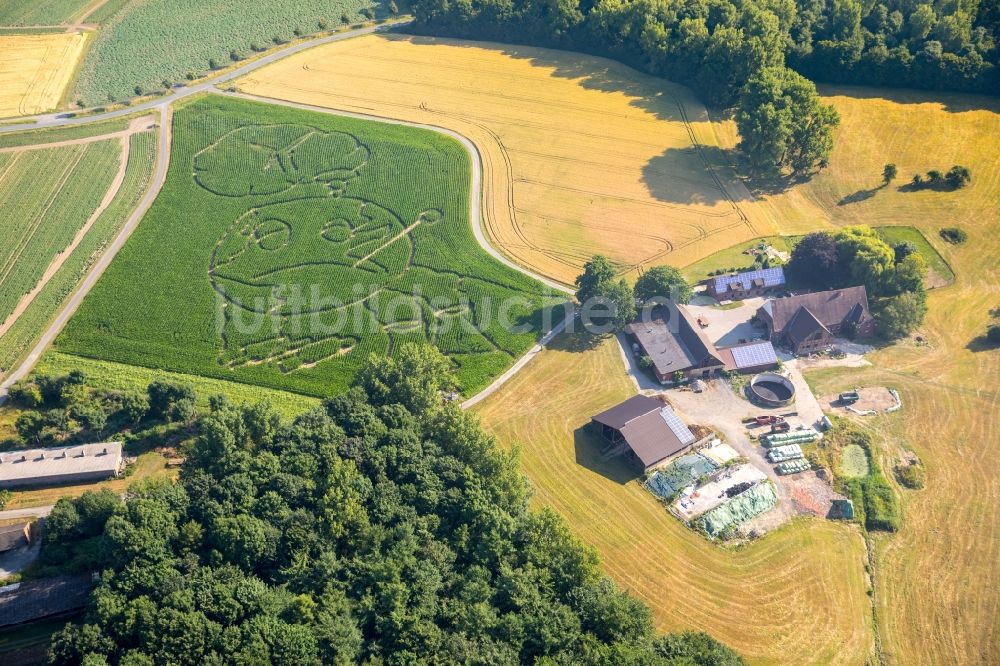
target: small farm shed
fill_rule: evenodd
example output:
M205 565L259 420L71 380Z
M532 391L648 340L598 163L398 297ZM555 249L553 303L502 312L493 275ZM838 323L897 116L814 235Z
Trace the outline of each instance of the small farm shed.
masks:
M696 442L696 437L669 406L657 399L642 395L637 395L593 417L592 421L606 440L620 448L622 453L627 452L631 458L638 460L645 471L661 466Z
M0 453L0 488L15 488L19 487L94 482L117 476L122 466L122 442L105 442L73 446L11 451Z
M726 370L747 374L754 374L774 369L778 366L778 360L775 349L770 341L758 341L717 350L724 362Z
M770 289L776 289L784 286L786 282L782 267L774 267L709 278L707 284L709 294L720 300L738 300L762 295Z
M30 523L25 522L4 526L0 526L0 553L15 549L30 544Z

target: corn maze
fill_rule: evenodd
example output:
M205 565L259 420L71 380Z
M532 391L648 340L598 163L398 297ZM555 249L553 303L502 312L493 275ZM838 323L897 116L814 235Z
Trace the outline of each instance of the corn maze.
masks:
M470 173L467 155L457 142L430 132L211 97L178 111L170 173L155 205L56 343L60 351L125 363L166 369L266 385L321 396L340 390L370 353L391 355L405 341L433 343L454 360L464 392L473 392L505 369L543 333L546 298L540 284L493 261L475 242L468 219ZM563 318L557 308L548 325Z

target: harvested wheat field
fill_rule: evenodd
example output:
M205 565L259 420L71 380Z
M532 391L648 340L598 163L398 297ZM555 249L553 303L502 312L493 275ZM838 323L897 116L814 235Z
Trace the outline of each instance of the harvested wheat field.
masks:
M11 35L0 35L0 117L9 117L37 114L56 108L83 52L86 36L81 33L50 33L34 35L15 34Z
M652 608L660 630L694 629L707 631L756 663L820 663L863 664L872 646L870 603L866 590L864 545L858 527L803 517L736 552L721 548L683 526L635 480L637 473L620 460L603 461L600 455L601 441L582 428L593 415L635 393L625 373L617 343L611 338L595 343L564 334L497 392L474 409L505 446L521 445L522 465L536 492L535 502L558 510L586 542L596 547L609 574Z
M607 254L626 274L654 263L684 264L736 242L772 232L766 216L724 164L706 110L686 88L643 75L623 65L604 59L545 49L443 39L390 35L364 37L312 49L255 72L239 82L240 90L256 95L446 127L471 138L481 152L484 169L484 223L494 244L522 266L569 284L594 253Z

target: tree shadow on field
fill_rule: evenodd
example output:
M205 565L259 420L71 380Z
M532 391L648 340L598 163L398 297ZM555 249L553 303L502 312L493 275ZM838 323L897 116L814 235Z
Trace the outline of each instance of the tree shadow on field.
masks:
M557 335L547 346L550 350L577 353L582 353L596 349L605 341L613 338L612 334L592 334L584 330L578 316L573 322L573 328Z
M538 67L550 69L549 76L573 80L584 89L624 94L630 98L629 104L652 114L660 120L685 121L685 113L694 113L694 109L682 110L678 100L697 100L688 88L638 71L627 65L611 59L574 52L538 47L482 41L474 41L426 36L399 32L394 35L382 35L390 39L404 39L414 44L423 46L446 45L454 47L493 50L516 59L525 60ZM697 109L698 117L691 120L708 120L702 109Z
M574 443L576 463L616 483L623 485L640 477L637 466L631 465L623 456L617 456L605 459L600 451L608 445L606 441L599 435L591 424L589 423L574 429Z
M938 91L924 91L913 89L903 89L888 87L868 87L818 84L817 88L820 95L824 97L840 96L855 99L881 100L902 105L938 104L948 113L961 113L975 111L988 111L1000 114L1000 102L997 98L982 94L942 92Z
M980 335L969 342L966 346L968 350L974 353L994 351L1000 352L1000 346L990 341L986 335Z
M738 204L749 199L736 192L727 192L713 171L713 167L724 167L733 161L733 153L715 146L690 146L686 148L668 148L661 154L649 160L642 168L642 180L651 195L659 201L683 204L698 204L711 206L723 201L732 200Z
M874 197L878 192L886 187L888 183L884 183L878 187L859 190L840 199L837 203L838 206L844 206L865 201Z

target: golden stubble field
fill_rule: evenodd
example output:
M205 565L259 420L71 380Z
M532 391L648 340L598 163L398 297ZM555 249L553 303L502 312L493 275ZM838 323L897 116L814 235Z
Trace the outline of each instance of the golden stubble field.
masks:
M494 245L526 268L570 284L585 261L598 252L610 256L628 274L655 263L684 264L732 244L773 231L767 217L722 159L708 114L688 89L645 76L610 60L544 49L452 40L389 35L362 37L312 49L255 72L238 83L240 91L272 98L435 125L455 130L472 140L481 153L484 169L484 223Z
M81 57L87 37L81 33L22 34L0 35L0 118L39 114L57 107Z
M497 392L475 408L485 426L497 436L503 446L521 446L522 466L536 491L534 502L556 509L583 539L599 551L604 567L612 577L651 607L660 630L702 629L737 649L753 663L784 664L863 664L872 646L870 605L864 568L865 548L856 526L801 518L741 550L721 549L682 525L636 481L636 472L619 459L601 460L599 439L583 429L591 416L634 394L635 388L625 372L617 343L609 337L592 348L582 338L563 335Z

